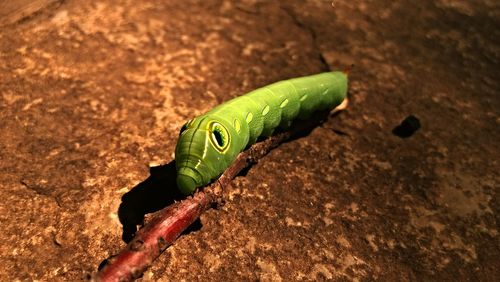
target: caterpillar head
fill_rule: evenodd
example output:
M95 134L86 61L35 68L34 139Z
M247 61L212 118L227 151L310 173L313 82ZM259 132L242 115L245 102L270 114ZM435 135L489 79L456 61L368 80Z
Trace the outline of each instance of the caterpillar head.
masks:
M184 125L181 129L179 139L177 143L175 154L177 173L177 185L181 192L185 194L192 194L196 188L207 184L213 179L219 176L229 165L234 159L238 151L231 145L232 139L235 135L233 127L225 121L206 115L195 118Z

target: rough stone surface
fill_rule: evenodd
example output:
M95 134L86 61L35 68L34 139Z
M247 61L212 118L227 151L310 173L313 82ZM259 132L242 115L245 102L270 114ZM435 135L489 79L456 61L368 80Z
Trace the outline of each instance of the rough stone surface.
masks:
M184 235L160 257L144 275L142 280L304 280L498 281L500 270L499 210L500 72L500 5L494 0L381 1L257 1L256 1L46 1L46 7L31 7L31 14L16 17L1 10L0 15L9 17L0 29L0 251L0 280L80 280L96 269L100 262L126 245L121 239L123 228L117 215L122 196L131 190L137 191L149 176L148 164L171 163L179 127L189 118L206 111L217 104L274 81L355 65L350 78L350 109L313 130L308 136L281 145L226 189L226 205L203 214L199 227ZM409 114L419 118L422 127L409 138L401 139L390 132ZM154 196L142 200L143 209L153 211L160 208ZM175 189L170 185L156 185L159 195Z

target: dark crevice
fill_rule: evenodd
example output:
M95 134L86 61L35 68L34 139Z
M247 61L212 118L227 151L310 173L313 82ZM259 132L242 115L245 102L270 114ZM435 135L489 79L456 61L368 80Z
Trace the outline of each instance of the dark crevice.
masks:
M11 3L15 8L18 4L17 8L8 14L3 15L4 19L0 19L0 27L14 26L15 25L24 23L29 21L45 13L50 12L52 13L60 7L66 0L58 0L50 1L50 0L45 3L41 3L41 7L33 8L34 5L36 7L37 3L33 1L25 3L21 2L17 3Z
M54 196L50 193L43 187L36 185L32 185L28 184L25 180L21 180L20 183L22 185L29 190L40 196L49 198L53 200L55 200L54 201L58 207L62 207L57 196Z
M311 38L313 48L315 49L318 54L318 58L322 66L321 69L326 72L331 70L331 69L326 59L317 43L317 35L313 28L305 24L301 21L300 21L298 16L297 15L291 8L284 6L280 6L281 10L283 10L291 19L296 26L305 31L308 32Z

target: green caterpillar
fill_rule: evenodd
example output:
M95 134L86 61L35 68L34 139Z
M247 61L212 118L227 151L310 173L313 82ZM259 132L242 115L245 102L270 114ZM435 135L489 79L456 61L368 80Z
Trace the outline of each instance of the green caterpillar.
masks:
M208 112L189 121L182 127L175 151L177 174L177 184L182 193L187 195L193 193L197 187L204 186L222 174L243 150L256 142L258 138L270 136L276 128L287 129L295 119L308 119L314 111L332 109L342 103L346 96L348 85L347 73L341 72L327 72L319 74L277 82L228 101L214 108Z

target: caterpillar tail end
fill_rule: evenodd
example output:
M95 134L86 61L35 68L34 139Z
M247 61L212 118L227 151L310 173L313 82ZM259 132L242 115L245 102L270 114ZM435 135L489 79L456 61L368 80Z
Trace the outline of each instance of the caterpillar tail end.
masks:
M342 71L346 76L349 76L350 73L354 67L354 64L351 64Z
M332 110L332 113L336 113L344 110L348 107L349 101L350 100L346 97L341 103L342 104L340 104Z

